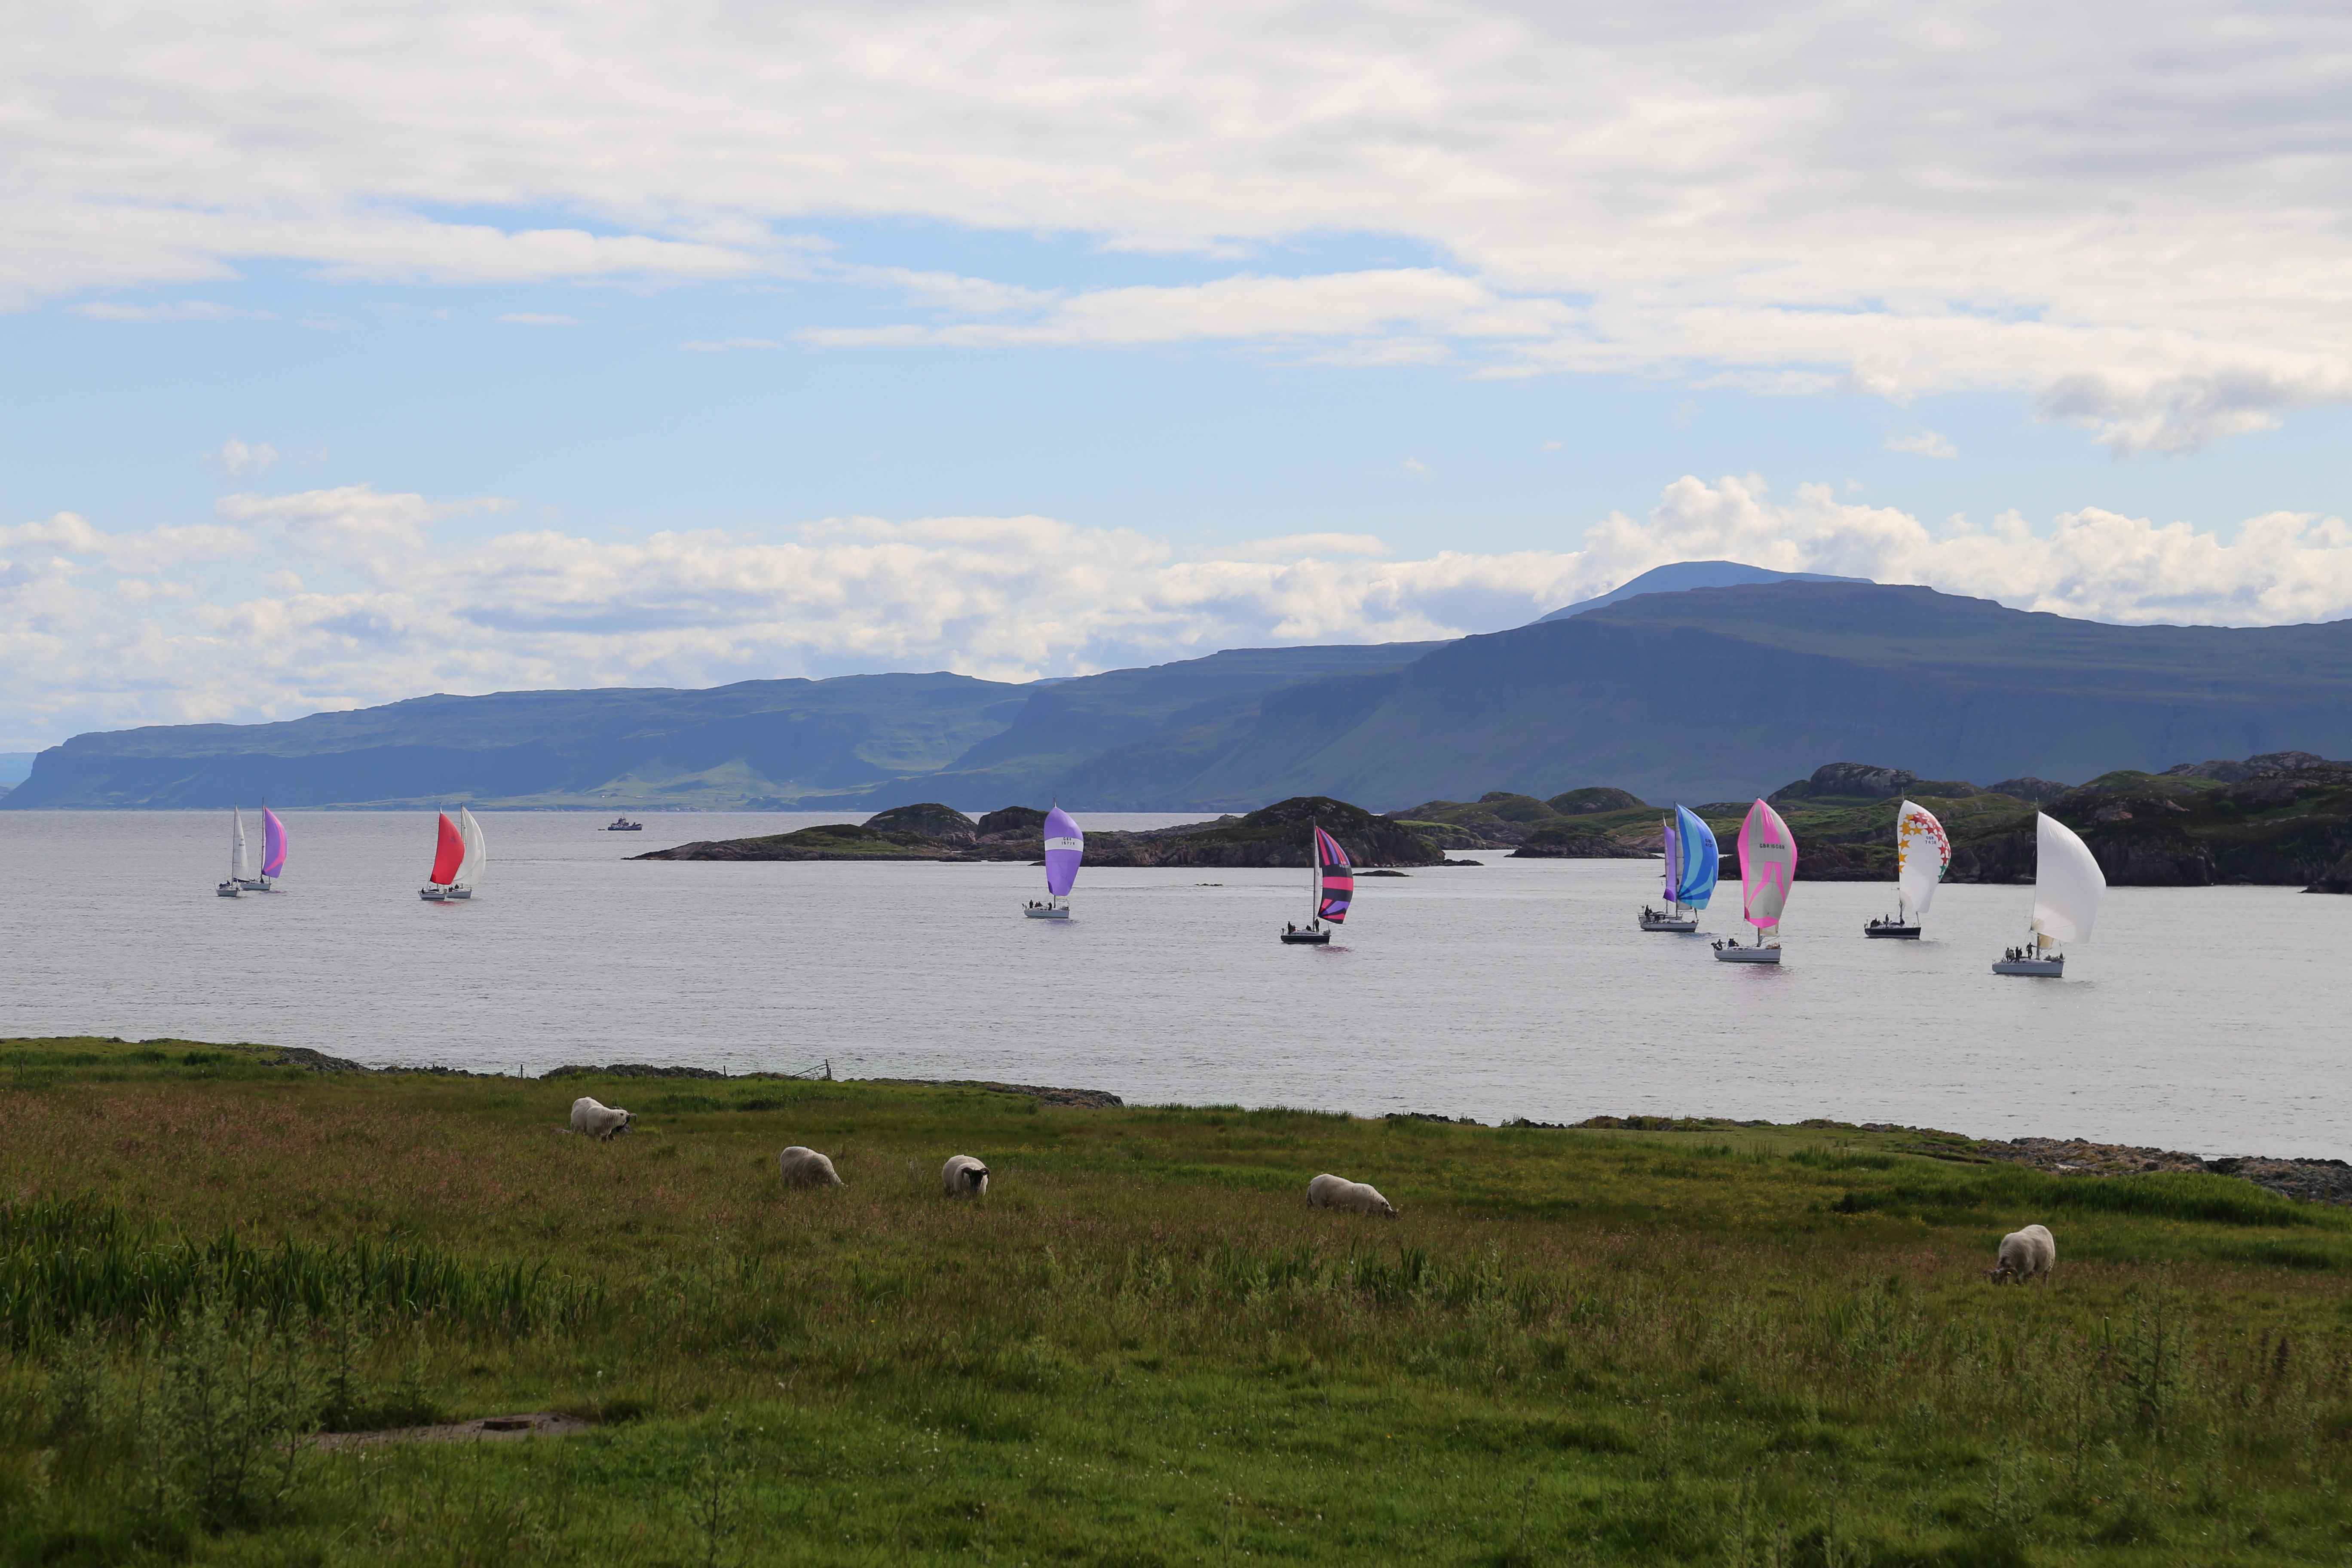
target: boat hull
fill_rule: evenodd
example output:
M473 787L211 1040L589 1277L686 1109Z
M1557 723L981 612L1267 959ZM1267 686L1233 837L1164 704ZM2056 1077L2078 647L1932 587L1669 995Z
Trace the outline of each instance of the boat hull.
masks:
M446 901L450 896L448 889L429 885L420 889L418 895L421 900L426 901Z
M1331 941L1331 933L1327 931L1286 931L1278 934L1281 942L1287 945L1326 945Z
M2053 978L2063 978L2064 961L2063 957L2050 960L2034 959L2015 961L1997 961L1991 966L1992 972L1997 974Z
M1916 924L1907 926L1896 925L1865 926L1864 936L1874 939L1917 940L1921 934L1921 928Z
M1047 909L1027 908L1023 910L1024 915L1028 919L1068 921L1071 917L1070 912L1067 909L1058 908Z
M1719 961L1738 963L1752 963L1779 965L1782 954L1780 948L1727 947L1716 950L1714 956Z
M1645 931L1655 931L1679 933L1695 933L1698 928L1696 920L1645 919L1639 921L1640 929Z
M240 886L233 880L224 882L216 886L216 895L225 898L235 898L240 896Z

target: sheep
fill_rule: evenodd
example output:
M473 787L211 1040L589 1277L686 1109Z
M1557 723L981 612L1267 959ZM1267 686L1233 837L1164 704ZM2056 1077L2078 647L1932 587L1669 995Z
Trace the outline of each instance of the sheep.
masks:
M602 1142L632 1131L633 1112L618 1108L607 1108L593 1098L583 1097L575 1101L572 1109L570 1129L572 1132L592 1134Z
M990 1173L985 1165L972 1156L959 1154L950 1157L941 1172L942 1187L951 1195L986 1196Z
M1370 1184L1354 1182L1326 1173L1314 1178L1307 1187L1307 1203L1310 1207L1328 1207L1394 1217L1399 1211Z
M1997 1284L2011 1279L2024 1283L2038 1279L2045 1284L2054 1269L2056 1255L2054 1237L2046 1227L2036 1223L2004 1237L2000 1244L1996 1266L1988 1272L1988 1278Z
M804 1146L794 1145L784 1149L780 1155L780 1170L783 1184L789 1186L844 1187L847 1184L837 1173L830 1157Z

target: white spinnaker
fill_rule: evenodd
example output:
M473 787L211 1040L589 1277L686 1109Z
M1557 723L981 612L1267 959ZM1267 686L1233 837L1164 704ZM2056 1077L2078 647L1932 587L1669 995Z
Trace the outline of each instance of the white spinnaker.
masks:
M2037 814L2037 886L2032 922L2032 930L2058 942L2088 941L2106 883L2096 860L2079 837L2063 824L2045 814Z
M478 885L487 863L486 839L479 823L465 806L460 807L458 828L466 847L465 858L457 874L457 879L466 883L469 888Z
M1939 821L1929 812L1906 799L1900 803L1896 823L1899 864L1898 879L1900 894L1914 918L1927 913L1949 861L1948 837Z
M248 879L249 875L247 845L240 810L233 805L233 836L230 879L236 880Z

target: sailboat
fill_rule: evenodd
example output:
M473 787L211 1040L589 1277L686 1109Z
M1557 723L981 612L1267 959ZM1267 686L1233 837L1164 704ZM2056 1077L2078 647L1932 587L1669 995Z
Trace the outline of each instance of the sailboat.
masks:
M1329 928L1343 923L1351 903L1354 885L1351 862L1338 840L1318 826L1311 827L1310 920L1305 928L1288 924L1279 937L1285 944L1328 945L1333 933Z
M1927 911L1950 859L1950 846L1946 828L1933 814L1906 799L1900 803L1895 821L1898 858L1898 907L1895 919L1876 918L1864 928L1867 938L1917 939L1922 931L1918 921Z
M2047 814L2037 814L2037 889L2029 927L2034 941L1992 964L1994 973L2063 978L2064 959L2055 943L2088 940L2106 883L2095 858L2077 834Z
M1710 827L1688 808L1676 805L1675 816L1663 822L1664 868L1664 896L1668 907L1663 912L1644 907L1639 921L1642 931L1688 933L1696 931L1696 911L1705 910L1718 880L1719 849Z
M239 877L239 885L245 891L274 891L274 881L281 873L287 852L287 837L284 825L266 805L262 808L264 842L262 864L257 877Z
M216 886L216 896L227 898L238 897L243 890L253 885L249 876L247 844L240 810L232 805L233 829L228 877Z
M1034 919L1067 920L1071 918L1067 900L1083 858L1084 835L1076 823L1055 803L1043 823L1048 901L1042 903L1032 901L1024 908L1024 916Z
M436 856L427 884L419 890L419 897L427 901L445 901L450 898L457 886L460 870L467 857L467 844L458 826L446 813L439 813Z
M1744 948L1731 939L1715 944L1715 957L1724 962L1779 964L1781 955L1777 929L1792 881L1798 856L1793 836L1781 817L1762 798L1757 798L1744 819L1738 841L1741 858L1744 919L1757 929L1754 944ZM1766 942L1768 931L1775 940Z

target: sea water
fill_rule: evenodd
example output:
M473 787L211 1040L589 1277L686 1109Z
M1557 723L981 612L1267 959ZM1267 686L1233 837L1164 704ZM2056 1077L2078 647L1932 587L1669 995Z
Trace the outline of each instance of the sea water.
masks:
M157 1037L310 1047L345 1058L536 1074L561 1064L656 1063L876 1077L986 1079L1108 1089L1133 1102L1234 1103L1567 1122L1597 1113L1888 1121L1994 1136L2074 1135L2218 1154L2352 1156L2344 1008L2352 900L2270 888L2109 890L2093 942L2073 945L2063 981L1993 976L1989 963L2025 934L2030 888L1946 886L1917 942L1864 940L1864 923L1894 909L1891 884L1798 883L1789 903L1779 969L1715 963L1709 938L1750 935L1728 885L1691 937L1640 932L1634 916L1657 892L1656 862L1478 858L1484 865L1360 879L1354 911L1329 949L1281 946L1280 927L1308 913L1305 871L1095 868L1081 873L1068 923L1022 919L1044 876L1027 864L631 862L630 856L688 840L781 832L841 815L653 815L643 833L610 833L582 813L486 815L492 863L470 903L418 900L434 843L430 814L285 812L294 847L279 892L219 900L229 835L226 813L0 813L13 894L0 908L0 1034ZM1186 818L1094 816L1091 828L1157 826Z

